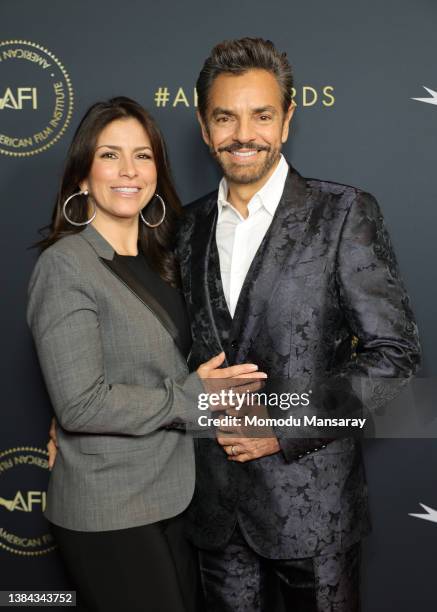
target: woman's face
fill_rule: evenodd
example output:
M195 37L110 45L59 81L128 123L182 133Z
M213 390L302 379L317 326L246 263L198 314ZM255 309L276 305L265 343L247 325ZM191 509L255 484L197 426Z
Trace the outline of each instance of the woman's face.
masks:
M157 171L149 137L142 125L134 118L127 118L113 121L104 128L98 138L92 166L88 178L81 183L81 190L88 190L95 202L97 209L97 215L121 219L136 217L141 209L151 200L156 190L157 178Z

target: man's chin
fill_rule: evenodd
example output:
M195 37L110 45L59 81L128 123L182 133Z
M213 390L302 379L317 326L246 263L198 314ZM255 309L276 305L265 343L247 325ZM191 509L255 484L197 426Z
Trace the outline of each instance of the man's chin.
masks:
M270 167L265 167L265 164L261 167L242 167L235 164L223 166L222 167L223 172L227 180L237 184L246 185L256 183L264 178L270 172Z
M256 183L264 177L264 173L256 173L244 171L233 172L228 169L223 172L227 180L235 184L247 185Z

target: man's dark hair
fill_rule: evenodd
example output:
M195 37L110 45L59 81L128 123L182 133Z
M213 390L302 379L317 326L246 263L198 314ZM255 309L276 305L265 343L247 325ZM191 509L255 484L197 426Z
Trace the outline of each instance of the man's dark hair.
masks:
M241 39L224 41L215 46L206 60L199 75L196 86L198 98L198 109L202 118L206 119L209 92L213 82L220 74L229 74L240 75L252 69L263 69L274 75L280 87L282 94L282 105L285 114L292 101L293 78L292 71L285 52L280 54L271 41L260 38L252 38L246 37Z

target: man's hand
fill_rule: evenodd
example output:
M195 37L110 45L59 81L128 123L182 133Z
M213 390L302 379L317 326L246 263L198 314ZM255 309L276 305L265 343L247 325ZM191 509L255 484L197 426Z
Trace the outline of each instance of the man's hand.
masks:
M245 416L255 414L259 417L263 418L268 417L268 412L264 406L257 405L253 406L246 405L239 410L233 409L225 410L228 416L236 417L238 424L230 426L223 425L218 429L217 438L218 443L222 446L230 461L244 462L277 453L281 450L278 440L270 426L246 426L242 424Z
M230 461L245 462L265 456L277 453L281 450L277 437L263 438L242 438L226 436L218 436L217 440L227 454Z
M47 449L49 454L48 462L48 466L50 470L53 468L56 458L58 445L57 447L57 437L56 430L57 422L55 418L52 419L49 431L49 437L50 439L47 445Z

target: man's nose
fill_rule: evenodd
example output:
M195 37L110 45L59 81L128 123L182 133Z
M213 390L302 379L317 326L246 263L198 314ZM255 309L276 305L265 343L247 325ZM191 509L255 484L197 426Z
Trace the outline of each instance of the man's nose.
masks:
M238 140L239 142L244 143L254 140L256 136L255 132L253 128L253 125L249 118L242 118L236 123L236 128L234 134L234 140Z

